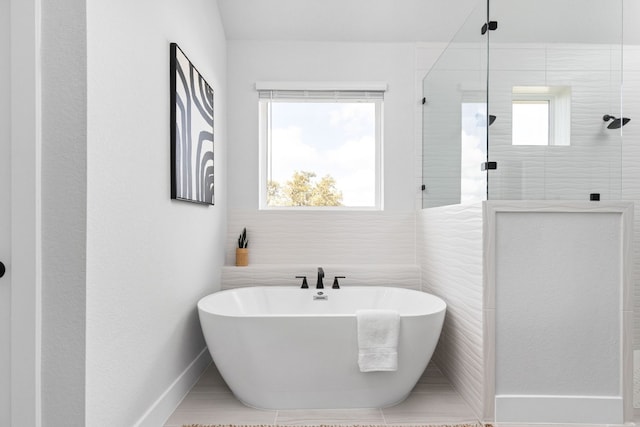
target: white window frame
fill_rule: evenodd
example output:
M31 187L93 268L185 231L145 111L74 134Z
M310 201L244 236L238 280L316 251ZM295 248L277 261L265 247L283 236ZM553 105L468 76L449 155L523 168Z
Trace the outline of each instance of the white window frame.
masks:
M548 144L540 146L566 146L570 145L571 123L571 88L568 86L514 86L512 93L512 105L516 103L530 103L547 102L549 107L548 112L549 116L548 129L549 127ZM516 144L512 140L512 145L516 146L522 144Z
M268 82L264 83L256 83L259 99L259 210L331 210L344 211L383 210L383 103L383 94L387 87L386 83L349 83L345 84L327 83L297 83ZM375 104L375 204L371 206L267 206L267 185L270 175L270 163L269 159L271 139L270 131L271 113L271 106L273 102L359 102L357 101L369 102Z

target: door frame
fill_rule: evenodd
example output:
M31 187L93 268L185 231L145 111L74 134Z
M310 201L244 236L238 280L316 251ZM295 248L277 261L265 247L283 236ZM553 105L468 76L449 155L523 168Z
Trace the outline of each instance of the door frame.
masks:
M41 57L40 53L41 37L41 0L11 0L11 50L10 54L11 70L11 248L11 356L11 420L13 426L40 427L42 423L41 404L41 188Z

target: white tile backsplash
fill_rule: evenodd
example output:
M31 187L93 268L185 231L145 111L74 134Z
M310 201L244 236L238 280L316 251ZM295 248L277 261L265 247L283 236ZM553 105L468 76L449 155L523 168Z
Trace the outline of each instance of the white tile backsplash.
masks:
M331 287L335 276L346 276L338 281L341 287L360 286L389 286L420 290L420 268L415 264L375 264L365 265L343 264L276 264L259 264L245 267L228 266L223 268L222 275L222 289L229 289L250 286L291 286L300 287L302 280L294 276L306 276L310 288L315 287L317 279L317 268L322 267L325 273L324 282L325 287Z
M275 285L300 286L301 281L294 276L307 275L309 286L315 286L318 267L323 267L325 273L324 286L331 286L334 276L347 276L339 281L342 286L354 286L375 285L420 289L420 270L415 261L415 211L360 212L314 211L231 211L229 215L229 228L227 246L227 265L222 272L222 288L226 289L247 286L271 286ZM243 227L247 227L249 242L249 267L235 267L235 249L237 238Z
M226 265L235 265L235 250L238 236L244 227L247 228L249 243L249 264L309 264L313 265L332 264L415 264L415 211L407 211L243 211L235 210L229 212Z

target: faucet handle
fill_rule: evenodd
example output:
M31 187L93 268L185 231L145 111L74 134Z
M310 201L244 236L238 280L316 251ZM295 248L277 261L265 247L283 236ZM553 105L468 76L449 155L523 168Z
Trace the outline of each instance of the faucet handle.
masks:
M295 278L301 278L303 279L301 287L301 289L306 289L308 288L307 277L305 276L295 276Z
M332 287L332 289L340 289L340 288L338 280L339 279L347 278L344 276L335 276L334 279Z

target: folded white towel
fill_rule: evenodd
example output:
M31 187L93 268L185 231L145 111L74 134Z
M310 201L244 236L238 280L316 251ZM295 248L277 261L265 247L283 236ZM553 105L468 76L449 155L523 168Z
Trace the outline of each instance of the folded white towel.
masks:
M376 310L359 310L356 312L357 322L357 329L359 353L358 362L361 372L382 371L397 371L397 350L400 322L400 317L398 311L392 310L374 309Z

